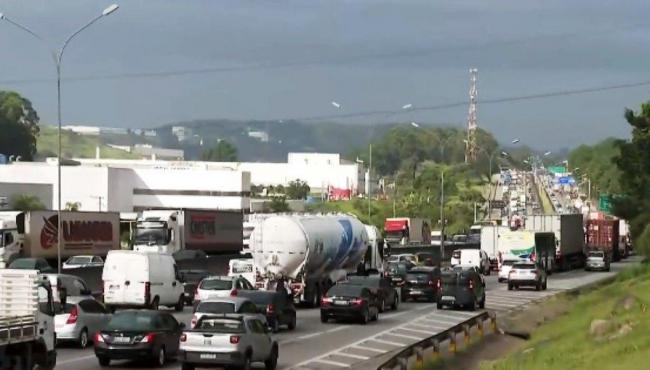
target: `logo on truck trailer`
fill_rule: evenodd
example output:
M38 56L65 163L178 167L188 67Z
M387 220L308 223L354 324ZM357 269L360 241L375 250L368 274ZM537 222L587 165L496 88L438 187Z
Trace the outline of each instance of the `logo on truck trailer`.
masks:
M97 242L113 242L113 225L108 221L62 220L62 230L63 240L69 245L81 246ZM44 224L40 236L41 245L45 249L51 248L57 244L58 236L58 216L56 215L47 218L43 216Z

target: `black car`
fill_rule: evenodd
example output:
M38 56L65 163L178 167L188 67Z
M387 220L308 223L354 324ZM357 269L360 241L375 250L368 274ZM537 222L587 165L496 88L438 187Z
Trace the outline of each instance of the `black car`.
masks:
M44 258L17 258L10 264L8 268L13 269L22 269L37 270L41 273L54 273L57 271L53 268L52 268Z
M440 271L438 267L421 266L411 269L406 275L405 282L402 291L402 300L405 301L411 299L416 300L421 299L425 299L431 302L435 301L437 297L439 289Z
M444 269L441 273L441 289L437 301L437 308L441 310L444 306L461 307L467 307L471 310L475 310L477 306L480 308L485 308L485 282L481 274L475 266L456 266L452 268Z
M286 325L289 330L295 329L296 325L296 310L293 301L293 297L284 291L241 290L237 296L248 298L257 306L258 312L266 316L267 323L273 332L278 332L281 325Z
M409 264L402 262L392 262L387 265L385 270L385 274L391 281L394 286L403 286L407 272L413 267Z
M108 366L111 360L150 360L158 366L163 366L167 360L176 357L179 347L179 341L184 324L179 324L171 313L149 310L127 310L116 312L104 329L94 335L94 348L95 354L101 366Z
M400 298L396 288L393 286L390 278L379 275L357 276L351 275L353 276L348 276L348 280L344 283L363 286L370 289L372 293L376 294L376 295L379 300L379 312L384 312L388 305L393 311L398 308Z
M186 302L189 306L193 304L197 286L203 278L211 275L211 273L205 270L195 270L190 269L186 270L179 270L183 282Z
M377 297L367 288L361 285L343 284L336 284L330 288L326 294L321 300L321 322L326 323L331 317L336 320L343 319L355 319L360 320L362 324L366 324L371 320L378 320L379 309Z

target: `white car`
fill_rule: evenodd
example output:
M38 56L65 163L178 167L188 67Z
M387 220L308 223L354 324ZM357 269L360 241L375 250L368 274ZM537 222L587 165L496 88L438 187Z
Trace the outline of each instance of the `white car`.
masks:
M211 276L203 279L197 287L194 300L197 302L212 298L233 296L237 296L238 290L255 290L251 283L245 278L241 276Z
M98 256L86 255L81 255L77 256L72 256L62 264L62 269L71 269L91 267L100 267L104 265L104 262L102 258Z
M478 249L458 249L453 251L451 261L450 260L451 266L461 265L472 266L476 267L478 271L485 275L490 275L490 263L489 258L486 252L482 250Z
M190 328L194 328L199 319L205 315L224 314L233 314L254 315L265 323L267 322L266 316L260 313L254 302L247 298L243 297L222 297L218 298L211 298L200 302L195 305L193 315L190 324Z
M499 271L498 276L498 282L507 282L509 275L509 273L512 267L515 263L523 262L523 260L519 259L507 259L502 262L501 262Z

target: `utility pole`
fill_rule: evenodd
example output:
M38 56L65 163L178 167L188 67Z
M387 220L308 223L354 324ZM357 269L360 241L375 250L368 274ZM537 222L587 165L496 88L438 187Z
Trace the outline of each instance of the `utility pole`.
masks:
M444 208L444 168L441 172L441 186L440 209L440 215L441 231L440 254L441 263L444 257L444 245L445 235L444 231L445 231Z
M471 163L475 161L477 154L476 131L478 126L477 119L477 78L478 70L474 68L469 69L470 77L470 88L469 93L470 101L467 126L467 134L465 158L465 163Z
M372 144L369 144L369 159L368 180L368 195L367 193L368 201L368 224L370 224L371 216L371 204L372 182Z

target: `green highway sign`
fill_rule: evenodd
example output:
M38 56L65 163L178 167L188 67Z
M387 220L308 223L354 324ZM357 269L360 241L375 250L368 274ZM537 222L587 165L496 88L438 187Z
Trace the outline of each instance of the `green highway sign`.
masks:
M555 174L556 173L562 174L567 172L567 171L566 167L562 166L549 166L548 169L548 171Z

